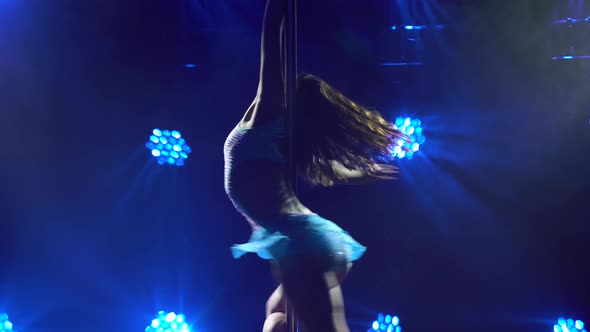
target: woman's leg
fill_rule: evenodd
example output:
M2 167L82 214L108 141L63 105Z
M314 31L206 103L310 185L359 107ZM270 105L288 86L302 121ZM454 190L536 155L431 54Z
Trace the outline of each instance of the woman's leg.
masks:
M281 269L283 280L283 286L286 294L289 300L293 305L300 322L305 332L349 332L344 313L344 305L341 290L338 284L336 275L333 273L325 273L320 264L313 262L313 260L296 259L282 262Z
M332 305L332 314L334 322L335 327L338 332L351 332L347 324L345 312L344 301L341 288L338 284L336 287L331 288L329 292Z
M277 289L272 293L268 300L266 304L266 318L263 329L263 332L287 332L286 318L285 313L285 295L284 290L282 285L279 285Z
M284 291L282 283L271 295L267 301L266 306L266 317L267 317L274 313L285 313L285 296Z
M263 332L288 332L287 329L287 325L286 318L284 313L274 313L272 314L266 318L263 328Z

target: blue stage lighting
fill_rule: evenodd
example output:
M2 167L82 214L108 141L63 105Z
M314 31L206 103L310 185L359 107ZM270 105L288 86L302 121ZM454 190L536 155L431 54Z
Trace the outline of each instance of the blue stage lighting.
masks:
M407 117L399 117L395 119L394 127L404 133L410 138L408 142L401 140L398 141L396 146L392 147L391 154L394 158L402 159L404 158L409 159L413 159L414 155L420 150L422 145L425 143L426 139L423 133L422 121L420 119Z
M401 332L402 330L398 316L386 315L380 313L377 318L372 324L370 329L366 332Z
M0 332L9 332L7 331L15 332L13 329L13 325L9 320L7 313L0 313Z
M166 130L154 129L146 145L146 147L150 150L151 154L157 161L161 165L168 165L183 166L188 156L192 151L186 143L185 139L183 139L179 131L173 130L172 131Z
M561 316L558 320L557 324L554 325L554 332L587 332L584 327L584 323L581 320L567 319Z
M569 55L565 56L556 56L552 57L552 60L571 60L576 59L574 60L583 59L590 59L590 55L578 55L576 56Z
M391 30L399 30L403 29L408 30L438 30L445 29L445 25L439 25L441 24L437 25L395 25L391 26Z
M191 332L191 328L186 322L186 317L182 314L177 314L173 312L167 313L163 311L160 311L157 318L153 319L150 325L146 327L145 332Z

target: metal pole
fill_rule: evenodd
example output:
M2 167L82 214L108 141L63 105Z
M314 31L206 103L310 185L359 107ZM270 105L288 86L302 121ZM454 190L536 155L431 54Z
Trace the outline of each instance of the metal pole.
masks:
M295 127L296 123L295 119L296 115L297 69L297 0L288 0L288 8L285 26L285 49L286 47L285 56L285 102L287 113L287 121L289 148L289 178L290 184L294 192L297 193L297 180L295 162L295 136L296 132ZM286 312L287 327L289 332L297 332L297 324L296 317L293 306L287 301L285 306Z

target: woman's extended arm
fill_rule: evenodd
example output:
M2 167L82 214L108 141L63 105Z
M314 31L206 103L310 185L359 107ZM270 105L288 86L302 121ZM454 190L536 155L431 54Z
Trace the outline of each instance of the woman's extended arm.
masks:
M353 169L349 169L340 163L335 161L331 161L332 168L337 175L343 181L338 184L364 185L387 180L393 180L397 179L395 176L398 172L397 168L391 165L383 164L373 164L368 171Z
M282 105L284 97L284 84L282 76L281 53L281 27L285 19L287 8L287 0L267 0L264 18L261 46L261 63L259 83L257 94L257 99L263 102L278 103Z

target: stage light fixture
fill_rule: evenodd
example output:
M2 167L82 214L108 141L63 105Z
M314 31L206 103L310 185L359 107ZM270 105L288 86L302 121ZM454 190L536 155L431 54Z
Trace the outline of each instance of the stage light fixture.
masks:
M394 128L399 130L405 134L410 138L409 141L399 140L395 146L391 150L392 157L400 159L413 159L414 155L419 152L426 140L423 130L422 122L419 118L399 117L395 121Z
M164 311L160 311L155 319L153 319L150 325L146 327L145 332L191 332L191 328L186 322L186 317L182 314L177 314L173 312L167 313Z
M576 320L569 318L567 319L561 316L558 320L557 324L554 325L554 332L588 332L586 331L584 323L580 320Z
M366 332L401 332L402 330L399 318L395 316L387 314L379 313L377 319L372 323L371 328Z
M3 312L1 313L0 314L0 332L17 332L13 330L13 325L9 320L8 314Z
M183 166L185 162L192 150L189 145L187 145L185 140L177 130L166 130L154 129L146 145L147 149L149 149L152 155L160 165Z
M395 25L391 26L391 30L441 30L446 28L444 27L446 26L438 24L440 25Z

